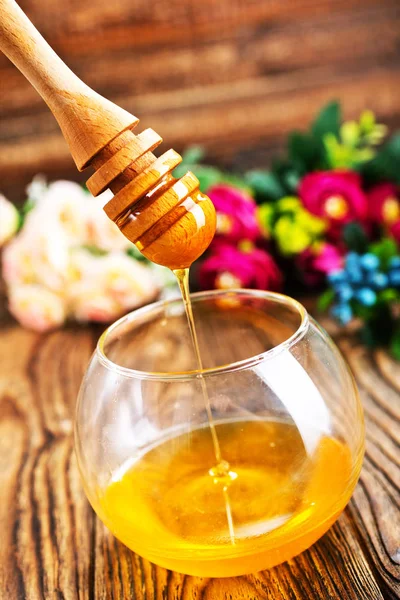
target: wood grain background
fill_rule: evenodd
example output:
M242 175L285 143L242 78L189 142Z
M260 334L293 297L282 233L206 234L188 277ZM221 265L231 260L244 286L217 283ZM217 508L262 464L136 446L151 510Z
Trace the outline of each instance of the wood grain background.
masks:
M94 0L90 3L77 0L21 0L20 4L54 48L74 71L91 86L142 119L141 127L151 126L165 138L166 144L179 150L192 143L201 143L206 147L212 160L235 169L265 165L272 152L279 149L288 130L306 125L321 105L335 97L343 101L347 117L355 115L364 107L372 108L394 128L400 127L400 4L398 0L201 0ZM35 173L43 172L49 177L79 178L54 119L41 99L5 57L0 56L0 189L14 200L22 201L26 184Z
M155 566L131 552L111 535L95 516L84 496L72 447L73 414L79 385L99 332L96 328L71 327L42 336L22 329L5 315L0 343L1 370L0 379L0 600L395 600L400 598L400 459L400 373L398 365L384 351L371 354L347 334L336 338L356 376L365 410L367 434L366 456L361 477L351 502L334 527L308 551L276 568L242 578L208 579L183 576Z

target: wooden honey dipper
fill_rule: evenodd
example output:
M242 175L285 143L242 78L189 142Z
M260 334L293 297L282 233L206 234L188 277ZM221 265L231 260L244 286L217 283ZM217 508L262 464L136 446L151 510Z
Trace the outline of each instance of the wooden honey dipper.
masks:
M0 0L0 48L34 86L48 105L58 122L77 167L81 171L90 166L96 170L87 181L87 186L94 196L109 188L116 194L104 207L106 213L118 226L121 231L150 260L174 270L187 268L203 253L212 240L216 225L215 209L210 199L200 192L198 179L189 171L179 181L170 174L183 159L172 148L157 159L152 152L163 140L153 129L147 129L138 135L131 133L139 120L134 116L93 91L73 73L49 46L14 0Z

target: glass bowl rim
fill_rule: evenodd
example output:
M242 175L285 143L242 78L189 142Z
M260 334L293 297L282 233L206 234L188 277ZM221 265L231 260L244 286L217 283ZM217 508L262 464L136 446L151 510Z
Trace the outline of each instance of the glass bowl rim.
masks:
M106 354L104 347L109 336L124 323L129 322L147 313L178 301L182 301L179 295L167 300L160 300L134 310L120 318L109 326L101 335L98 340L95 351L96 356L106 368L125 377L147 380L169 381L184 380L192 380L197 378L201 375L206 377L214 375L252 368L284 351L289 349L303 338L309 326L309 316L307 311L301 303L286 295L275 292L241 288L236 289L200 291L189 295L194 300L222 296L227 297L240 294L272 301L276 304L283 304L295 309L300 317L300 324L294 333L283 341L272 348L263 352L244 359L227 364L205 369L179 372L150 372L133 369L119 365L110 359Z

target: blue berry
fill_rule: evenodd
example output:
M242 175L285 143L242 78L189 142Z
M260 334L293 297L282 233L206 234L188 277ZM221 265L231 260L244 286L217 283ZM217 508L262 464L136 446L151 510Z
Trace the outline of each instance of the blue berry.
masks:
M361 270L358 265L354 265L352 266L347 268L348 281L353 284L358 284L362 283L363 279L363 274Z
M332 316L338 320L342 325L346 325L352 318L353 315L351 306L347 302L342 304L338 304L333 306L331 311Z
M348 302L353 296L353 291L351 286L347 283L340 283L342 284L336 286L336 292L340 302Z
M345 260L346 267L359 266L360 262L360 256L355 252L349 252L346 257Z
M367 284L371 287L379 290L383 289L387 287L389 282L388 276L384 273L380 272L375 272L370 274L367 278Z
M360 289L355 292L355 297L362 305L367 306L372 306L375 304L376 300L376 294L372 289L364 287Z
M343 283L347 280L346 274L344 270L339 270L341 271L334 271L330 273L329 273L327 277L329 282L331 283L334 288L338 284Z
M389 268L391 269L395 269L400 268L400 256L395 256L391 258L389 262Z
M380 262L379 258L375 255L371 253L367 253L360 257L360 263L362 268L368 271L372 271L376 270L380 266Z
M391 285L395 287L399 287L400 285L400 269L396 268L396 269L391 270L388 275L389 275L389 280Z

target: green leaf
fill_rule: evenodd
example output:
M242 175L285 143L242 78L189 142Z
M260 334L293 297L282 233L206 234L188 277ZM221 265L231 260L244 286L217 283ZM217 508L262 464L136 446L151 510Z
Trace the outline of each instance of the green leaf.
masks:
M309 134L305 134L295 131L289 135L288 142L288 149L289 159L305 172L316 169L321 159L321 145L319 141L315 139L315 137Z
M87 245L80 246L91 254L95 256L104 256L108 254L108 252L96 246L87 244Z
M184 163L182 163L174 170L173 175L174 177L179 178L186 174L189 169L193 171L200 183L200 188L202 192L206 192L211 187L221 182L224 176L222 172L216 168L210 166L202 165L191 165Z
M394 135L390 141L381 148L374 158L359 168L360 172L368 183L373 183L377 181L386 180L392 181L393 183L400 184L400 132L399 134Z
M205 153L203 148L199 146L192 146L185 150L186 151L182 154L183 162L187 165L193 165L199 163L204 157Z
M374 113L370 110L365 109L361 114L359 118L359 122L360 128L363 134L367 134L374 130L376 123L376 121Z
M253 190L257 201L262 202L266 200L277 200L286 195L286 191L279 179L275 174L270 171L256 170L247 172L245 176L245 181Z
M360 310L355 313L365 320L362 332L362 338L365 344L371 347L382 346L387 346L390 344L395 326L395 322L389 305L380 303L372 307L364 307L364 309L369 308L369 310L363 312Z
M335 291L332 289L328 289L318 298L317 305L317 310L320 312L326 312L333 302L335 298Z
M363 253L367 251L368 245L368 238L363 228L359 223L355 222L351 222L343 228L343 239L348 249L355 252L359 253Z
M375 305L373 306L365 306L359 302L354 300L351 302L354 314L354 315L365 321L369 321L374 318L375 309Z
M327 133L332 133L338 137L339 135L341 120L341 110L340 105L337 101L333 101L324 107L315 120L312 125L311 130L313 134L317 139L322 140Z
M224 179L224 174L216 168L209 166L198 165L193 167L193 171L196 176L199 180L200 184L200 190L205 193L213 186L219 184Z
M253 195L253 191L244 178L238 175L226 173L221 173L221 178L220 183L229 185L237 188L244 191L249 195Z
M21 208L21 212L24 216L28 214L35 206L36 205L36 201L34 199L30 198L28 198Z
M380 260L380 265L385 272L388 268L390 259L398 254L398 250L396 242L390 238L385 238L380 241L370 245L369 247L369 251L376 255Z
M139 251L135 245L132 245L131 247L126 250L126 254L130 257L140 262L149 262L147 258Z
M298 188L302 175L295 170L294 169L292 170L288 170L285 174L283 178L283 180L287 189L288 189L289 193L293 194L297 193Z
M383 290L378 293L378 302L383 303L390 304L394 302L399 300L399 292L396 290L392 288L388 288Z
M340 130L340 137L343 143L347 146L356 147L359 141L360 135L360 129L359 124L355 121L346 121L341 125Z
M390 350L392 354L396 360L400 360L400 329L398 325L397 326L392 336L392 338L390 342Z
M18 224L17 231L21 230L24 224L27 214L32 210L33 210L36 204L36 200L32 198L28 198L23 205L19 211L19 220Z

